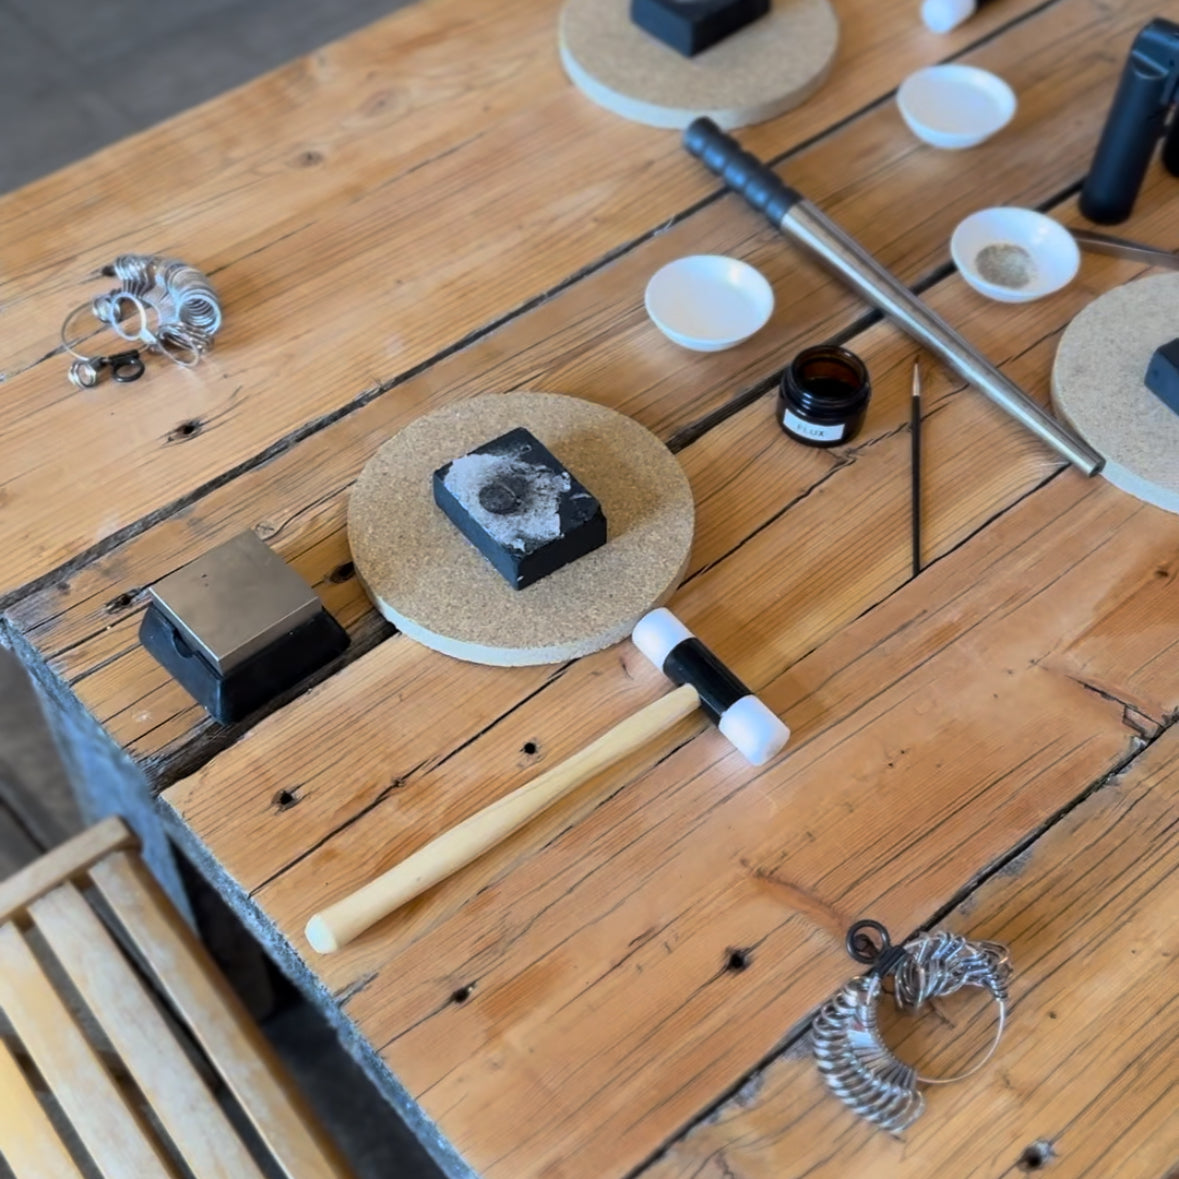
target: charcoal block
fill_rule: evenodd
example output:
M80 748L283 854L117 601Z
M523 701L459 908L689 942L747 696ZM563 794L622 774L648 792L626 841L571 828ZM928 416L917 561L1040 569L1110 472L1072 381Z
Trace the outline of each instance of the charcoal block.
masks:
M631 0L631 19L639 27L685 56L694 56L768 13L770 9L770 0Z
M1179 338L1157 348L1149 363L1145 379L1146 386L1174 412L1179 413Z
M606 543L607 521L598 501L527 428L517 427L438 469L433 476L434 501L514 589L522 589Z

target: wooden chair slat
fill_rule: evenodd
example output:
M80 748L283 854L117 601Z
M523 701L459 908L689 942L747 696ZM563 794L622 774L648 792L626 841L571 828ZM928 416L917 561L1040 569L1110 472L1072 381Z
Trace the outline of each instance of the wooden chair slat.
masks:
M314 1121L299 1096L281 1083L283 1070L269 1046L211 962L205 950L181 920L138 858L118 851L93 867L89 876L150 967L162 992L166 995L249 1118L264 1144L289 1179L343 1179L350 1173L330 1143L317 1132Z
M99 1023L185 1162L200 1179L263 1179L260 1170L152 1000L149 993L102 922L73 885L66 883L40 898L29 909L30 916Z
M0 1039L0 1158L6 1162L16 1179L82 1179L82 1175L6 1044Z
M102 1175L108 1179L173 1179L175 1173L166 1162L157 1144L147 1135L49 979L19 930L12 923L0 927L0 1005Z
M135 846L137 840L121 818L112 816L83 831L0 882L0 923L5 922L24 911L32 902L64 881L85 872L91 865L114 850Z

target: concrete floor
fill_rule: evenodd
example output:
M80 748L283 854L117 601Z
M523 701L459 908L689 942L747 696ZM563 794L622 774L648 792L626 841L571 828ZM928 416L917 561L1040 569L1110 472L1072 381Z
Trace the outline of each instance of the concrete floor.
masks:
M11 190L337 38L390 12L405 0L99 0L0 0L0 192ZM306 1005L290 1001L263 1026L363 1179L430 1179L439 1174L422 1149L339 1046L329 1028ZM30 689L12 657L0 648L0 877L71 834L80 824L64 772Z
M401 0L0 0L0 192L9 190L321 46L404 5Z

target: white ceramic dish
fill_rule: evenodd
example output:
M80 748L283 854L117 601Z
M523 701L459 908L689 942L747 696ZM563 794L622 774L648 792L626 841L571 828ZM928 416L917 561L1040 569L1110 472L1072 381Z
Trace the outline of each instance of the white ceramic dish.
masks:
M1068 230L1051 218L1032 210L1012 207L995 207L976 212L959 223L952 236L950 246L952 258L965 280L980 293L998 301L1012 303L1028 302L1060 290L1074 278L1080 266L1080 250ZM1032 272L1028 281L1022 286L1009 286L990 281L979 272L978 256L988 246L1005 244L1021 247L1031 258Z
M898 89L897 104L906 123L918 138L934 147L953 150L969 148L982 143L1011 121L1017 108L1016 94L1003 79L985 70L958 64L949 64L925 68L908 76Z
M774 295L769 283L755 268L737 259L713 255L694 255L678 259L662 267L647 283L644 302L649 316L664 334L675 343L694 351L718 351L737 345L750 337L768 321L774 306Z

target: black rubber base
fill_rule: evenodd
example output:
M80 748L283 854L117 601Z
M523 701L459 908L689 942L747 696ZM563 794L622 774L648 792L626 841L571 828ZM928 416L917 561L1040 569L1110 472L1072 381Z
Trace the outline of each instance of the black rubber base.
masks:
M139 638L146 650L219 722L227 724L239 721L331 661L348 647L350 640L344 628L326 611L298 626L224 676L186 643L169 619L153 606L149 606L140 625Z

